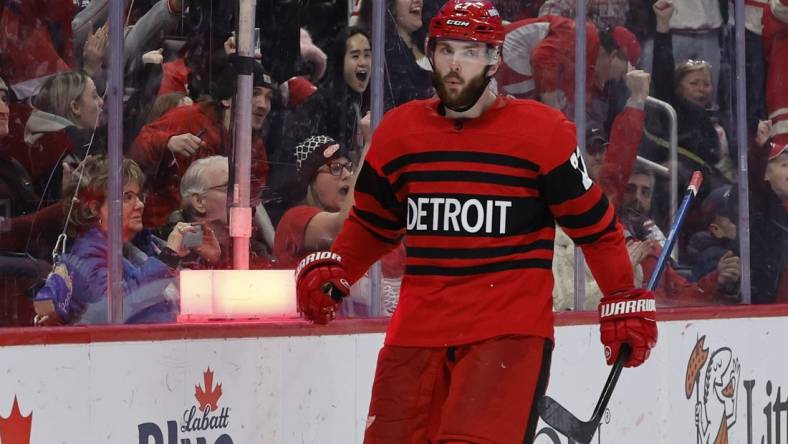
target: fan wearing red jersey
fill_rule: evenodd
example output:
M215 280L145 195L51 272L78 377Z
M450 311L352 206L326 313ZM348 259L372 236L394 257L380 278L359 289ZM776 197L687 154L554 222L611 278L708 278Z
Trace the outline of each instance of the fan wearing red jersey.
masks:
M601 337L609 363L615 360L623 342L633 347L627 366L643 364L657 338L652 292L632 287L633 278L621 226L603 193L588 176L575 137L575 127L560 112L537 102L496 95L486 86L500 67L504 29L497 11L489 1L449 1L431 21L427 52L432 65L437 98L409 102L388 112L377 129L355 186L355 203L330 253L314 253L300 262L296 275L299 305L306 318L318 323L329 322L351 283L355 282L375 260L404 242L406 248L405 267L398 304L379 354L364 443L532 443L538 415L534 404L546 391L553 339L552 286L551 266L556 222L581 247L604 296L600 304Z

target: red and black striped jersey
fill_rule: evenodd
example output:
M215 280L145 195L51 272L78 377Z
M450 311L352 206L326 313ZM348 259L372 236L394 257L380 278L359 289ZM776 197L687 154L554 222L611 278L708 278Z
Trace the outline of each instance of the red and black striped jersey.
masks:
M438 112L438 99L410 102L388 112L376 131L355 187L355 204L333 248L345 261L352 280L357 279L373 261L405 239L406 261L399 302L388 331L386 343L403 346L440 346L464 344L506 334L524 334L553 338L552 292L553 280L551 269L556 221L581 246L604 295L632 287L632 271L621 230L613 209L601 191L589 178L576 142L574 125L559 112L537 102L501 97L478 119L450 120Z

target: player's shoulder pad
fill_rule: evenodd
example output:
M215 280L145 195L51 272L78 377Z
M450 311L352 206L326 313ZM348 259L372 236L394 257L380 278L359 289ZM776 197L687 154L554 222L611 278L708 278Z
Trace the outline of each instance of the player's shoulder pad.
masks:
M372 138L372 146L370 152L376 151L378 152L386 146L395 145L397 140L408 136L410 130L418 126L419 122L423 121L426 112L426 108L428 100L413 100L391 109L386 112L374 132ZM369 153L367 159L370 159Z
M545 174L568 160L577 149L576 126L561 111L540 102L529 99L512 99L511 104L516 115L511 117L517 121L529 123L521 128L529 133L529 140L533 140L540 145L538 163ZM538 129L535 135L533 129Z

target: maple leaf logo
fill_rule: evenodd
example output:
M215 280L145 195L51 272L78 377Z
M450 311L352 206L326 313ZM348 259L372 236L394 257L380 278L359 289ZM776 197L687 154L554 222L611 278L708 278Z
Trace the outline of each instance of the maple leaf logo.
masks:
M204 385L205 389L198 385L195 386L195 397L199 403L200 407L200 411L205 411L206 407L210 407L210 411L218 411L218 401L222 394L221 384L218 384L214 389L213 384L213 378L214 374L209 367L204 373ZM5 444L5 440L1 442Z
M32 423L32 411L26 416L22 416L16 396L14 396L12 408L8 417L4 417L0 416L0 442L3 444L29 444L30 440L31 427Z

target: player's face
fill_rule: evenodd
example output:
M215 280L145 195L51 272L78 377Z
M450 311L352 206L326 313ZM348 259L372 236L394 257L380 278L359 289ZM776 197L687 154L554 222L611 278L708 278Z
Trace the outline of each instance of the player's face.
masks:
M370 41L361 33L352 35L346 42L346 48L343 73L346 84L354 91L358 93L363 93L366 89L368 85L370 77L371 55Z
M432 56L434 68L432 75L439 96L444 104L449 107L460 107L468 105L479 96L479 89L485 87L485 69L490 64L491 58L487 45L479 42L447 40L438 40L435 44L434 52Z
M318 169L312 186L318 200L325 211L334 212L339 211L350 190L350 179L353 173L353 166L349 159L345 157L339 157L332 160Z

